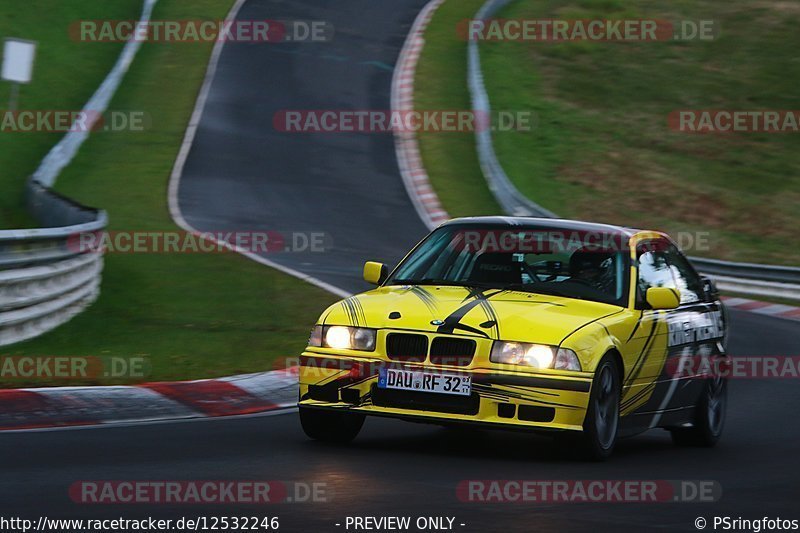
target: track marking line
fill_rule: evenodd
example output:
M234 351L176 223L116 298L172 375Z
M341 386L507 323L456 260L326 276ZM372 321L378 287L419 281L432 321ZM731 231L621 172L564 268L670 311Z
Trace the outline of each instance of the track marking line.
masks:
M277 416L295 413L299 410L295 403L281 405L272 410L258 413L253 413L233 415L221 417L206 417L201 415L179 418L126 421L111 421L93 425L60 426L56 427L48 427L24 429L13 429L3 430L0 434L29 433L107 429L152 425L171 424L180 424L197 422L216 421L227 421L231 420Z
M215 43L202 86L199 94L170 177L168 189L168 204L171 217L178 226L189 232L203 233L188 223L181 211L179 197L180 182L185 164L188 157L201 121L225 42L224 40ZM344 298L351 296L351 292L333 285L289 267L277 263L252 252L233 246L226 242L220 242L216 239L210 238L215 244L221 245L254 261L307 282L335 295ZM247 0L237 0L226 17L226 21L234 21L242 7Z

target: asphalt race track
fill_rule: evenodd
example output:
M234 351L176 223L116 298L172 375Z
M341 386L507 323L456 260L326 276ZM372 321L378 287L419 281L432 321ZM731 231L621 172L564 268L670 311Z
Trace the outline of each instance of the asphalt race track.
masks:
M0 483L0 506L5 514L37 517L46 511L48 517L110 517L227 515L238 514L279 516L284 531L342 531L344 517L363 515L455 516L463 531L606 531L658 529L693 530L696 516L732 515L753 518L795 514L800 493L797 482L800 460L797 452L800 430L795 418L800 392L794 379L764 381L739 381L731 384L728 424L721 444L715 449L675 449L665 431L656 430L621 442L612 460L601 464L574 462L554 449L547 438L500 432L461 433L432 426L369 418L359 438L350 447L338 447L307 441L292 411L283 415L124 427L4 434L0 442L4 470ZM719 503L594 504L590 503L553 505L461 503L456 496L457 482L470 479L663 479L716 480L724 489ZM74 504L68 497L68 487L78 480L274 480L327 483L328 503L227 507L125 505L107 506ZM796 354L796 325L787 320L774 320L750 314L733 313L735 354Z
M351 292L368 287L359 279L364 260L372 259L394 264L427 233L399 178L392 134L308 133L283 133L273 128L274 113L285 110L389 110L392 69L411 25L425 0L353 0L339 1L311 0L295 1L249 0L238 13L239 20L278 19L326 20L335 25L335 37L331 43L284 43L278 44L226 43L202 120L184 168L178 199L184 218L196 229L211 231L277 231L285 234L323 232L332 249L323 253L269 253L269 259Z
M496 432L468 433L384 419L369 419L360 437L348 448L307 441L292 410L279 415L87 429L10 433L0 436L3 470L0 480L0 511L5 515L58 518L229 515L279 516L283 531L344 531L345 516L453 516L457 531L619 531L666 530L695 531L695 517L797 518L800 427L796 420L800 388L795 380L742 380L731 383L727 428L717 449L675 449L666 432L658 430L622 442L609 463L574 462L542 437ZM279 109L388 109L391 71L405 35L424 0L313 0L286 2L250 0L238 15L242 19L287 17L330 20L338 27L334 44L285 47L240 44L226 46L180 189L182 213L196 228L214 230L322 231L331 236L336 250L322 254L280 254L269 258L348 290L360 290L359 271L364 259L393 262L425 232L400 181L391 136L331 134L326 136L282 134L271 129L272 114ZM458 482L471 479L556 479L715 480L722 486L722 499L716 503L595 504L464 504L455 497ZM79 480L277 480L327 484L329 502L232 507L73 504L68 495L70 485ZM797 322L732 311L731 351L736 355L798 355Z

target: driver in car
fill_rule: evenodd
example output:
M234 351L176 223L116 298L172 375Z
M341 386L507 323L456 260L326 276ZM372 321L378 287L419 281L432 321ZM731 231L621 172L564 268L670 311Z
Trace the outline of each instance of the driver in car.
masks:
M570 263L569 268L571 280L587 285L596 290L605 293L614 294L615 290L615 282L614 261L611 253L607 252L598 252L582 250L577 250L570 258Z

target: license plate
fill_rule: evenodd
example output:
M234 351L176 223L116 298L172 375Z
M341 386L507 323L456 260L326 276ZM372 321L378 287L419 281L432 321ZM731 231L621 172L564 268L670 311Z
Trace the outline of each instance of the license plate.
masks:
M471 392L471 376L439 373L428 373L424 372L398 369L383 368L379 370L378 388L393 389L469 396Z

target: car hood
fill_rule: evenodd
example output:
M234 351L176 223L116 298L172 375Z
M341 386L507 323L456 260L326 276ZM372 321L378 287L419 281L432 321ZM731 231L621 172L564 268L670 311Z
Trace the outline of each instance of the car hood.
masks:
M619 311L619 307L601 303L525 292L446 286L393 286L383 287L342 300L328 309L321 318L323 324L411 330L475 336L488 338L557 345L574 331L591 322Z

